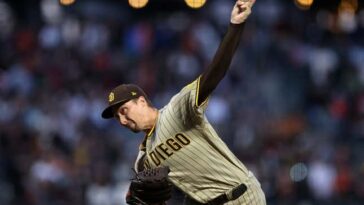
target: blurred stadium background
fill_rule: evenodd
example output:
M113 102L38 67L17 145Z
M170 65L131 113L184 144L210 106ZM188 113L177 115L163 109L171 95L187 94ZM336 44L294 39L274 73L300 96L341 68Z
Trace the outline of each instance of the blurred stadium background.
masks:
M142 134L137 136L120 127L116 121L106 121L99 118L109 89L120 83L136 83L144 88L157 107L164 105L170 97L199 74L211 59L228 24L233 0L208 0L199 8L192 9L182 0L150 0L143 8L135 9L125 0L0 0L0 205L123 205L125 192L132 174L131 169ZM257 176L261 182L269 205L364 205L364 1L357 0L257 0L229 72L211 98L207 115L225 141L234 152ZM177 200L168 203L174 205L181 204L177 194Z

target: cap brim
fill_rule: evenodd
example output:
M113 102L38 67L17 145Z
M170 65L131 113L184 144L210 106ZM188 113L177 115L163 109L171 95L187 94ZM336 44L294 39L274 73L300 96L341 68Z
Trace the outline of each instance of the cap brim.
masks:
M121 101L113 103L115 104L110 105L106 108L103 110L102 115L101 113L102 118L107 119L113 118L114 117L113 108L117 106L120 106L129 100L123 100Z

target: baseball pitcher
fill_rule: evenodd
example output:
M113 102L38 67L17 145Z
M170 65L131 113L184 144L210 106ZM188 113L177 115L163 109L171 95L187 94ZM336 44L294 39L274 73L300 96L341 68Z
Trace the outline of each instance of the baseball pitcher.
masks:
M215 131L204 115L209 96L223 78L229 67L234 53L238 46L244 27L244 23L251 12L255 0L237 0L232 10L229 27L212 61L205 71L192 82L183 88L175 95L171 99L168 104L159 110L154 107L141 88L133 84L122 84L113 89L108 96L108 105L102 114L103 118L116 118L121 125L135 132L142 131L146 133L145 137L139 148L139 152L134 168L137 176L132 180L126 200L128 204L164 204L171 197L171 183L187 195L183 204L190 205L195 204L266 205L265 197L260 185L256 178L230 150Z

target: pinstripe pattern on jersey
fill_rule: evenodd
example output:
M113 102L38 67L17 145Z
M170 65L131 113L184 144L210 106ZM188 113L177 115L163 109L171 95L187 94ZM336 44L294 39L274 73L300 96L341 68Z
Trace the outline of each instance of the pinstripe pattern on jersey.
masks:
M171 171L169 175L172 182L184 192L192 198L202 203L205 203L223 193L225 193L242 183L251 184L252 182L250 173L228 148L226 144L221 140L204 115L208 99L199 105L197 104L198 100L199 78L182 89L179 93L172 97L171 101L162 109L159 112L158 118L155 126L147 136L145 140L145 147L146 157L145 166L150 167L155 167L161 165L166 165L170 167ZM240 198L230 203L238 202ZM244 200L250 201L253 200L248 198Z

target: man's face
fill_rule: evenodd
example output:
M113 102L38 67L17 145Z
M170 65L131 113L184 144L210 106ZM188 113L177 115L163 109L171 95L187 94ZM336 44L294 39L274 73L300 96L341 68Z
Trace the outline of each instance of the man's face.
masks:
M120 106L116 112L115 111L115 116L121 125L127 128L136 133L141 131L144 130L145 120L145 110L147 105L143 97L139 97L139 98L132 100L127 101L127 102Z

